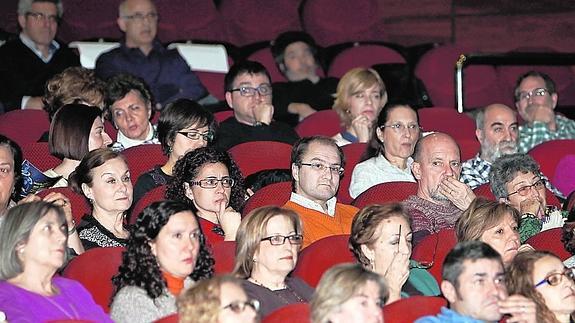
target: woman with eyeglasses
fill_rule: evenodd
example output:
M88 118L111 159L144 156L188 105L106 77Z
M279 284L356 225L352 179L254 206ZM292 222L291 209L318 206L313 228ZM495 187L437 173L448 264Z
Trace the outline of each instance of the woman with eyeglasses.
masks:
M529 251L517 255L507 270L506 277L507 289L509 294L520 294L532 300L536 304L537 316L537 322L556 323L573 322L572 315L575 311L575 289L574 274L572 270L565 267L559 258L553 254L545 251Z
M339 82L337 88L336 97L333 108L338 113L342 126L346 129L332 138L341 146L356 142L365 143L369 141L372 134L372 128L380 112L387 101L386 87L381 78L374 69L354 68L346 73Z
M189 205L196 213L199 218L199 223L210 245L222 241L234 241L241 221L240 211L245 201L246 193L242 176L238 167L227 152L223 152L211 147L205 147L189 152L177 161L173 171L173 180L169 183L166 193L166 198L183 202Z
M129 240L117 275L112 279L115 289L111 306L111 317L116 322L152 322L169 315L176 313L176 298L198 281L209 278L213 275L213 269L214 261L205 243L205 239L194 213L186 204L174 201L161 201L150 204L138 217Z
M416 182L411 172L412 157L416 143L420 137L421 132L416 111L406 104L393 103L385 106L378 117L366 150L361 159L360 163L356 165L353 171L349 190L351 197L355 198L371 187L381 183L399 181Z
M215 135L216 123L212 113L196 102L188 99L178 99L172 103L168 104L161 114L158 123L157 130L163 153L168 156L168 161L163 165L158 165L151 170L143 174L138 178L134 187L134 206L145 193L159 186L166 185L172 178L174 166L178 160L188 152L200 148L205 147L211 143Z
M386 281L382 276L356 264L340 264L331 268L323 274L310 304L311 308L311 313L310 318L312 323L349 323L353 322L368 323L384 323L382 308L386 302L388 297L388 290Z
M240 225L237 235L236 255L234 273L240 278L244 279L243 286L248 296L258 300L261 305L261 314L265 316L283 306L295 303L310 301L314 290L299 278L289 276L297 264L298 255L303 242L302 225L298 215L294 211L274 206L269 206L256 209L246 216Z
M230 275L224 275L201 281L197 284L185 292L178 300L179 323L252 323L259 322L258 310L260 305L258 301L251 298L250 300L242 288L240 280Z
M426 270L427 265L418 263L410 259L412 250L412 240L411 219L401 204L397 203L390 203L382 205L372 205L365 207L357 213L353 220L349 242L350 249L359 263L364 267L377 273L386 279L389 291L388 303L411 296L418 295L435 296L440 294L439 286L433 277Z

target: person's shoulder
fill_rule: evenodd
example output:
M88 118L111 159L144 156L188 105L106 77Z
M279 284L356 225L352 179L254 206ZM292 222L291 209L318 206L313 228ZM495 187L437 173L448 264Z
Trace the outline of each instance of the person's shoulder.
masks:
M440 319L435 316L431 316L431 315L429 316L425 316L416 320L414 323L437 323L442 322Z
M342 212L351 213L355 213L359 211L360 210L356 207L352 205L340 203L341 202L337 202L336 207L338 211Z
M20 49L23 47L25 48L25 46L22 42L19 37L6 41L1 47L0 45L0 53L7 53L15 50Z
M151 300L145 289L137 286L124 286L115 294L113 303L124 302L129 302L135 300Z

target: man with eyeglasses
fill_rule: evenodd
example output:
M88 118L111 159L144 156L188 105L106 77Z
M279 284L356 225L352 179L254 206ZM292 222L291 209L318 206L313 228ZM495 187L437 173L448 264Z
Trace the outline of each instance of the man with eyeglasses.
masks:
M234 116L220 123L217 137L215 141L215 146L223 150L227 150L236 145L247 142L256 141L275 141L293 144L299 137L291 127L286 124L273 120L274 108L272 104L272 94L271 79L267 70L260 63L252 61L245 61L234 64L224 78L225 96L228 106L233 110Z
M409 196L403 203L412 219L413 242L414 246L426 236L444 229L452 229L463 211L467 209L471 203L475 199L475 195L469 186L459 181L461 171L460 150L454 139L447 134L436 132L421 138L416 144L413 157L412 172L418 184L418 190L416 195Z
M557 104L558 96L554 82L547 74L536 71L529 71L518 78L515 90L515 104L520 115L527 123L519 127L519 152L525 153L535 146L547 141L559 139L575 139L575 121L554 113L554 110Z
M448 254L443 264L441 288L443 296L449 301L449 308L443 307L437 316L426 316L415 321L417 323L469 323L498 322L505 317L508 322L536 323L537 306L533 301L521 295L508 295L505 280L504 267L500 255L486 243L478 241L468 241L457 244Z
M125 37L121 42L120 47L111 50L103 54L97 59L95 70L97 75L104 80L121 73L129 73L144 79L150 88L159 108L179 98L187 98L197 101L201 104L211 104L219 102L216 98L210 95L199 79L176 49L166 49L156 37L159 16L155 6L150 0L125 0L120 3L117 23L120 29L125 33Z
M520 212L522 216L521 222L519 228L520 239L522 243L532 236L542 231L558 227L562 227L567 216L567 212L563 212L552 206L546 205L546 189L545 185L546 181L542 175L539 166L533 158L526 154L518 153L504 156L498 159L492 164L491 171L489 176L491 189L496 198L500 201L509 204Z
M293 147L291 156L292 192L289 201L283 206L296 211L302 220L304 236L303 246L304 248L313 242L327 236L350 233L353 219L358 209L350 205L338 203L336 195L340 180L344 172L345 162L343 152L332 138L321 136L301 138Z
M80 65L79 57L64 44L55 40L59 22L63 12L63 7L60 0L19 0L18 5L18 22L21 29L19 37L9 41L0 47L0 114L3 106L5 111L20 109L42 109L44 105L42 101L45 83L54 76L68 67Z

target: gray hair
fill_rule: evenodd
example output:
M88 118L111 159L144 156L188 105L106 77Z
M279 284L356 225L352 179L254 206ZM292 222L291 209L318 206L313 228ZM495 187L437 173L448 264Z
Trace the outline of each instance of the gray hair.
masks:
M24 271L23 265L18 255L17 247L27 242L33 229L39 220L51 211L55 211L61 224L65 224L66 220L64 212L60 207L44 201L35 201L37 202L24 203L10 209L5 216L3 223L0 227L0 280L7 280L15 277ZM67 226L64 233L67 237Z
M541 176L540 172L540 168L536 161L532 157L527 154L519 153L514 154L505 155L497 159L492 165L489 176L491 190L496 198L507 198L509 192L507 191L506 184L510 182L520 173L526 173L531 172L536 175Z
M22 16L31 11L32 5L33 3L38 2L45 2L52 3L56 6L57 10L57 14L59 18L61 18L64 12L63 5L61 0L19 0L18 5L17 13Z
M324 323L328 322L328 316L335 310L352 297L369 281L375 282L379 287L379 295L383 302L386 302L389 294L386 282L384 277L376 273L364 268L358 264L351 264L347 263L334 266L324 273L315 291L313 298L310 303L311 309L310 317L312 323Z

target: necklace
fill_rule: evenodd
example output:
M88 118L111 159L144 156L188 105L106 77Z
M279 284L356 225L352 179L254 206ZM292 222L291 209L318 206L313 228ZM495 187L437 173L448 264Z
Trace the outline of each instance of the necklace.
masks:
M295 298L296 302L302 303L306 303L307 301L303 299L300 295L287 284L285 282L282 288L277 290L273 290L269 288L251 276L248 280L249 280L257 285L269 290L276 296L285 304L290 304L294 303L293 299ZM287 298L292 298L291 300ZM291 294L292 297L288 294Z

